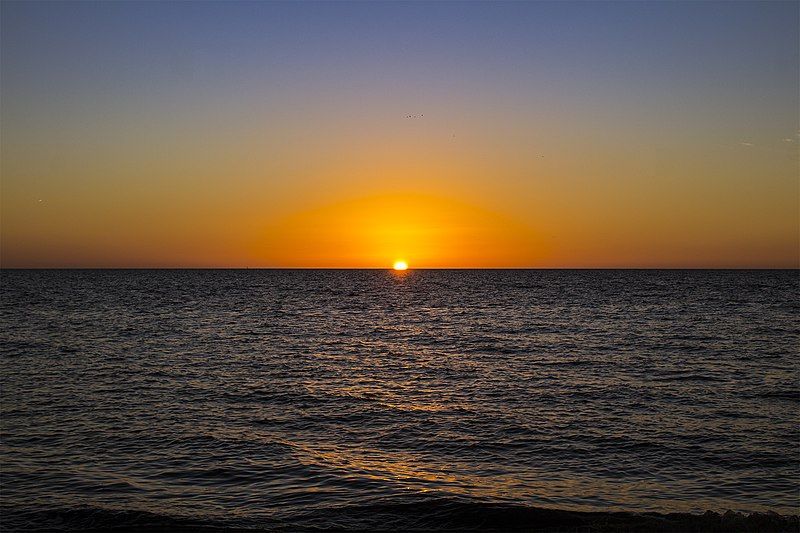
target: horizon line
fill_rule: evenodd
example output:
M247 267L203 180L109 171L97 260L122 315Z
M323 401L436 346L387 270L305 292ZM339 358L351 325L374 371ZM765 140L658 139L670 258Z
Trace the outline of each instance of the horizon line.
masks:
M0 267L0 271L9 270L357 270L396 271L391 267L247 267L215 266L207 267L175 266L125 266L103 267L84 266L44 267ZM784 266L750 267L715 267L693 266L679 267L661 266L609 266L573 267L569 266L561 267L409 267L405 272L416 270L715 270L719 271L732 270L800 270L800 265L789 267Z

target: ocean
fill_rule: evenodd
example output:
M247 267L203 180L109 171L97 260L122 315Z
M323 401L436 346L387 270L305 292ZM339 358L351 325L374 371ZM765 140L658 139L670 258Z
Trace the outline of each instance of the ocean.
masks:
M797 271L615 270L250 270L2 270L0 283L0 522L5 530L114 527L312 529L415 529L504 528L567 524L595 513L722 513L726 511L797 514L800 507L800 276Z

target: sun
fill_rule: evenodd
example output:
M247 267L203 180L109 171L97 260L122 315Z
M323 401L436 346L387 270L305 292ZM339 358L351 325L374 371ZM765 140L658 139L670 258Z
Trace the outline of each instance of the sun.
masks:
M399 260L394 262L393 269L397 271L403 271L408 269L408 265L406 261Z

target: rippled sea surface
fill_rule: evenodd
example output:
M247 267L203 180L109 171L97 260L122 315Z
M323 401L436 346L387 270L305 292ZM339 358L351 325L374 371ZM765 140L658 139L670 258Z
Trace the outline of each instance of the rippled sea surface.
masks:
M0 487L6 527L21 527L55 516L92 512L125 518L150 516L232 526L407 527L419 519L474 505L520 505L571 510L682 511L768 511L796 514L800 503L799 415L800 277L797 271L621 271L421 270L398 273L380 270L313 270L3 271L0 282L0 430Z

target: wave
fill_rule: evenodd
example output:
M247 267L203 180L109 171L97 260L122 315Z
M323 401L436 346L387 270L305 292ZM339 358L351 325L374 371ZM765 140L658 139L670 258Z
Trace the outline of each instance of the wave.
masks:
M2 532L21 531L126 531L186 531L227 529L226 525L208 520L183 518L136 510L115 510L95 508L50 509L42 510L24 509L4 506L0 510L2 517Z
M800 402L800 390L778 389L776 390L756 393L757 397L770 400L784 400Z
M800 527L800 518L796 515L781 515L774 513L741 513L729 511L722 514L710 511L700 514L678 513L584 512L499 503L465 501L449 498L440 498L422 502L380 503L321 509L289 517L230 520L171 516L143 511L88 508L39 510L3 508L2 531L179 531L364 531L510 531L551 532L707 532L796 532Z

